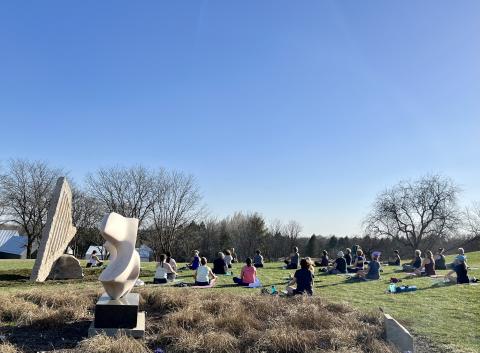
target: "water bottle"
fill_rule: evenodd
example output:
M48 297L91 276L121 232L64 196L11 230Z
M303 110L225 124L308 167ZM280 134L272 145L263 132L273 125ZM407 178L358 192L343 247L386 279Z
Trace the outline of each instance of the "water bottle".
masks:
M275 285L272 285L271 290L271 294L275 294L277 291Z
M396 285L394 283L390 283L389 288L389 292L391 293L395 293L396 291Z

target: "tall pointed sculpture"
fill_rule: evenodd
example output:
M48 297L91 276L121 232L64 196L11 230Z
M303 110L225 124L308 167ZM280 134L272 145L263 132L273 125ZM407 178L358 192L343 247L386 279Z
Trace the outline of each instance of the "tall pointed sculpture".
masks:
M110 254L110 264L101 274L99 278L103 285L107 294L113 299L118 299L129 293L133 287L140 273L140 258L138 253L135 248L138 226L138 219L125 217L113 212L104 216L99 229L103 237L107 242L105 245Z
M72 193L69 185L65 177L59 177L53 192L50 206L47 217L47 222L44 228L41 241L34 266L30 278L31 281L41 282L45 281L51 270L53 265L58 258L64 254L65 250L75 234L76 230L72 223Z
M110 252L110 262L108 266L101 274L99 278L103 285L106 293L100 297L95 308L95 318L89 329L89 337L101 333L114 336L120 333L136 337L143 337L145 330L145 312L139 312L139 293L130 293L140 273L140 257L135 248L138 226L138 219L132 218L127 218L113 212L104 216L99 228L106 242L104 246Z

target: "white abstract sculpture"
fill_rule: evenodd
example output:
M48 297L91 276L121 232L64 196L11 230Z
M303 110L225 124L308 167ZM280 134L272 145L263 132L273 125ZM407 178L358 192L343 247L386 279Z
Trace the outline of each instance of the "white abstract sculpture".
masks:
M31 281L40 282L44 282L51 271L53 265L62 255L75 234L76 230L72 223L72 194L71 189L65 177L58 178L52 196L46 224L43 230L40 245L30 279Z
M107 294L114 300L119 299L130 292L139 276L140 270L140 258L138 253L135 248L138 226L138 219L125 217L113 212L105 215L99 228L103 237L106 241L105 246L110 253L110 263L106 269L102 272L99 278L103 285Z

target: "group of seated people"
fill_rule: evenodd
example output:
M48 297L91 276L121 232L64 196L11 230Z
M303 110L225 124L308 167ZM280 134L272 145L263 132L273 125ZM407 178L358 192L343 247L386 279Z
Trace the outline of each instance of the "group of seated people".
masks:
M313 262L309 257L300 260L300 255L297 247L293 247L293 252L285 261L284 269L296 269L295 274L287 287L288 294L313 293L314 265L321 267L320 271L330 274L354 274L354 278L369 280L379 280L381 271L380 252L372 252L371 261L367 261L363 251L358 245L343 251L338 251L335 261L329 261L328 252L324 250L320 261ZM411 263L403 265L403 270L418 275L432 276L436 275L436 269L445 269L450 268L450 272L445 277L458 283L469 283L468 270L464 249L458 248L458 254L453 263L447 266L445 262L444 249L440 248L434 258L432 251L426 251L423 258L420 250L415 250L415 258ZM209 268L207 258L199 256L199 250L193 251L193 257L191 262L185 267L194 271L195 284L199 286L208 286L219 275L228 275L233 263L237 260L232 254L234 249L219 252L217 257L213 262L213 268ZM238 277L233 277L233 282L241 286L248 286L257 281L257 268L264 267L264 259L258 249L253 258L247 258ZM160 255L155 274L154 283L166 283L174 280L177 274L177 264L168 251L166 254ZM401 266L401 259L398 250L394 250L392 259L384 264L392 266ZM456 272L456 280L451 276Z
M415 275L422 276L436 276L436 270L439 269L445 270L450 268L450 270L445 277L450 280L459 284L469 283L468 272L468 266L466 260L467 258L463 248L458 248L458 253L453 262L447 265L445 262L444 250L443 248L439 248L437 253L434 258L432 251L427 250L422 260L422 254L420 250L415 250L415 255L414 259L411 263L403 265L403 270L407 272L411 272ZM456 279L451 275L456 274Z

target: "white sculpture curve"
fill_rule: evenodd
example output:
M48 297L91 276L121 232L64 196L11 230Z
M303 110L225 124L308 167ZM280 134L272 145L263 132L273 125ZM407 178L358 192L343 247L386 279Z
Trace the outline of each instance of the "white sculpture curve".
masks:
M102 283L107 294L113 299L119 299L130 292L139 276L140 272L140 258L138 253L135 248L138 226L138 219L125 217L113 212L105 215L99 228L103 237L106 241L105 246L110 253L110 262L107 268L101 274L99 279Z

